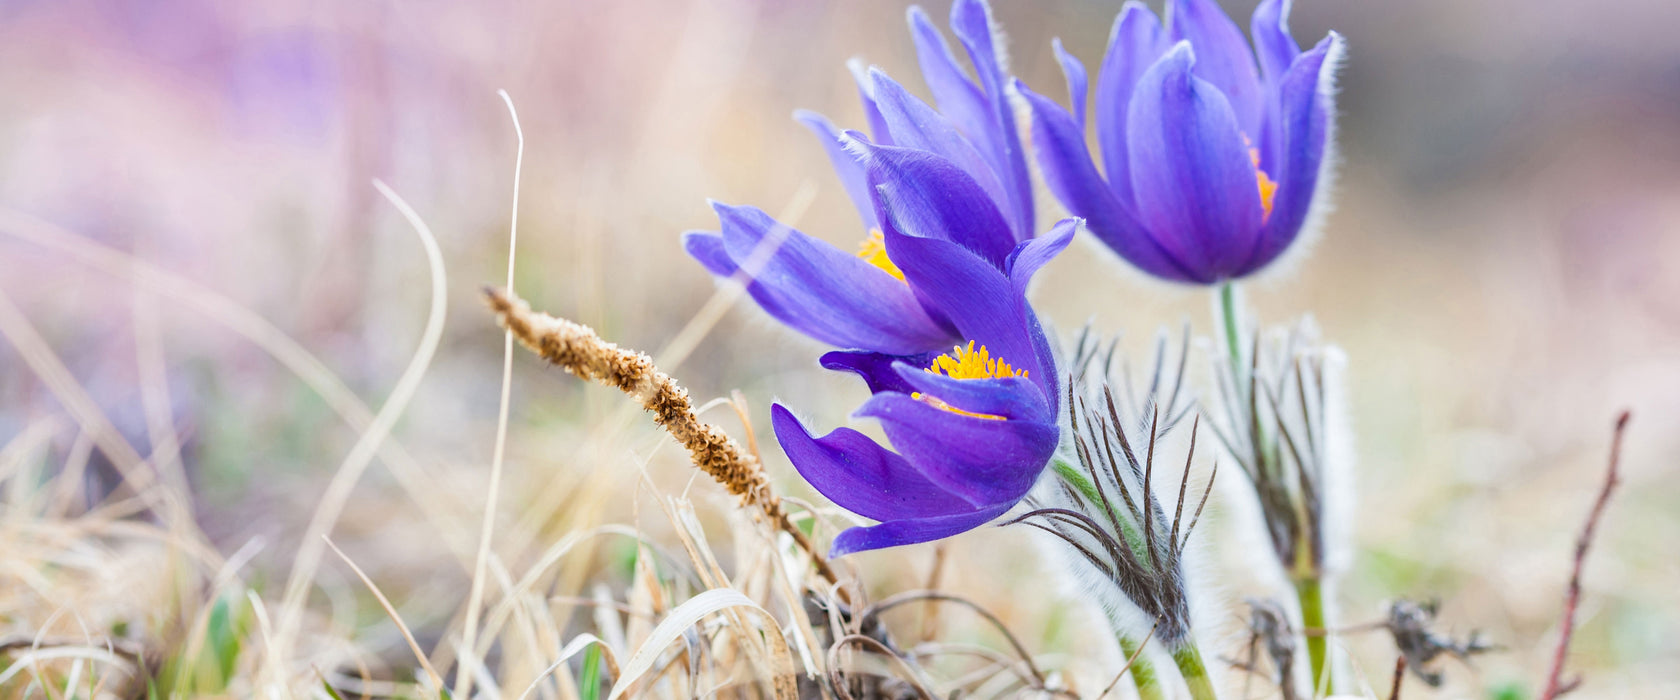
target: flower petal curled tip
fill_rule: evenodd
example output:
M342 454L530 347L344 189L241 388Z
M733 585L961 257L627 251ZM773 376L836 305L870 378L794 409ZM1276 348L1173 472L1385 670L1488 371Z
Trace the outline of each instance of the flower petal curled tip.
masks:
M995 206L1010 200L998 176L976 148L941 114L914 96L880 70L872 69L870 73L875 98L896 147L926 151L945 159L960 168L984 190Z
M894 364L901 363L919 367L927 367L938 355L937 351L908 357L864 351L830 351L820 358L820 366L830 370L851 372L863 378L872 394L888 391L903 393L913 393L918 389L903 380L894 368Z
M1002 504L959 514L888 521L876 526L850 528L836 537L828 556L834 558L857 552L928 542L953 536L979 527L1003 515L1014 504Z
M857 416L877 418L892 445L930 480L978 508L1004 503L1013 503L1024 497L1053 454L1059 433L1056 423L1027 420L997 420L960 413L904 394L884 393L875 395L858 410ZM970 380L990 385L996 395L968 406L992 410L1027 410L1035 402L1043 403L1037 387L1020 377L991 380ZM916 381L930 382L925 376Z
M1084 218L1089 229L1108 246L1129 261L1153 275L1170 279L1189 279L1186 270L1160 246L1098 173L1084 142L1083 133L1064 110L1052 101L1031 91L1017 81L1017 87L1028 103L1033 113L1033 139L1047 185L1072 214Z
M1187 41L1196 47L1198 60L1195 67L1196 75L1212 84L1228 100L1242 133L1255 134L1259 132L1263 104L1260 84L1253 53L1240 29L1220 7L1216 0L1173 0L1170 6L1170 30L1174 41Z
M841 131L823 115L806 110L799 110L794 113L794 118L811 130L818 138L843 186L867 229L878 229L880 225L873 203L863 165L854 154L846 150Z
M912 6L906 13L924 80L931 91L940 111L963 133L971 135L989 134L992 130L993 113L984 92L970 80L942 35L925 12L918 6Z
M1085 126L1086 100L1088 89L1088 78L1083 63L1066 51L1058 37L1053 39L1052 45L1053 51L1061 67L1067 84L1070 100L1072 118L1082 134ZM1012 82L1019 92L1023 84L1017 79Z
M1143 76L1136 88L1128 117L1128 146L1133 183L1140 219L1172 257L1183 263L1195 282L1211 283L1236 275L1254 252L1264 214L1255 170L1235 113L1217 87L1192 73L1195 60L1190 44L1181 42Z
M955 0L951 10L951 27L969 54L992 114L991 128L978 140L988 144L982 148L1003 181L1010 197L1001 206L1019 241L1033 235L1034 215L1032 187L1013 107L1005 89L1008 79L1001 33L994 23L989 5L983 0Z
M1169 46L1164 29L1154 14L1140 2L1126 2L1112 28L1107 49L1098 74L1094 99L1095 119L1103 166L1108 184L1119 200L1129 208L1133 200L1129 161L1126 142L1128 112L1135 86L1144 73L1159 59ZM1079 214L1094 219L1093 215Z
M1000 269L1017 242L992 199L964 170L946 159L927 151L878 146L853 138L847 145L861 156L874 189L875 205L883 220L883 227L907 236L952 241L982 257Z
M1291 0L1264 0L1255 10L1251 20L1251 32L1256 49L1256 54L1263 74L1268 82L1276 84L1301 52L1288 27L1288 18L1292 4Z
M951 334L931 318L912 292L898 279L852 254L780 224L758 209L714 204L723 229L721 234L693 234L685 238L686 248L715 275L743 270L752 276L746 287L758 305L779 321L819 341L839 347L856 348L903 355L920 353L947 345Z
M968 503L931 482L902 457L883 448L862 433L842 427L820 438L815 437L781 404L772 404L772 425L779 443L802 476L827 498L850 511L869 518L886 521L962 513L974 509Z
M1258 270L1279 257L1306 227L1316 202L1323 197L1327 184L1324 180L1333 128L1334 106L1333 73L1344 49L1343 37L1333 32L1313 48L1299 56L1280 80L1278 88L1280 109L1278 115L1282 144L1276 198L1257 247L1241 274Z

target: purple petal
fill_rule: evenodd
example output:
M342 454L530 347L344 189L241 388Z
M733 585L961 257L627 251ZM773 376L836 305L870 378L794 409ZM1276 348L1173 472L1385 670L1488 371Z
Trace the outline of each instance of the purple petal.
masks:
M781 404L772 404L772 424L779 443L800 474L818 491L841 507L868 518L887 521L962 513L972 510L973 506L929 481L902 457L885 449L863 434L847 428L840 428L817 439Z
M1036 272L1065 249L1071 242L1081 221L1073 217L1058 222L1050 230L1035 238L1019 245L1010 257L1006 268L1017 295L1024 298L1031 279Z
M1310 51L1301 55L1280 82L1280 122L1283 134L1282 167L1271 175L1279 182L1272 212L1265 224L1260 242L1251 259L1244 267L1243 274L1259 269L1280 255L1299 234L1319 196L1327 160L1325 155L1333 135L1334 93L1332 82L1344 46L1342 36L1333 32Z
M1195 66L1195 75L1210 83L1225 96L1236 116L1238 126L1244 134L1258 134L1263 106L1258 74L1252 52L1240 29L1220 7L1216 0L1173 0L1169 14L1173 41L1189 40L1194 47L1198 59Z
M1053 51L1062 69L1067 85L1070 97L1071 113L1074 120L1083 136L1086 119L1086 102L1088 91L1088 77L1083 64L1075 57L1064 49L1059 37L1053 39ZM1023 85L1017 79L1014 83L1018 89Z
M916 392L937 398L954 407L973 413L1002 417L1009 420L1042 423L1053 423L1056 415L1051 412L1043 394L1030 379L1016 376L987 379L957 379L898 362L894 367L902 382L912 387L912 397Z
M828 556L834 558L857 552L926 542L945 538L977 528L1004 514L1014 504L1006 504L982 509L967 513L926 518L897 520L870 527L854 527L844 531L835 539Z
M829 345L906 355L943 347L950 335L931 319L906 285L880 269L825 242L779 224L757 208L713 204L722 225L722 238L729 257L754 276L747 289L764 310L789 326ZM756 271L752 268L759 258L763 260ZM785 236L777 246L774 238Z
M725 248L721 234L707 231L691 231L683 234L682 241L685 250L705 267L711 274L721 277L733 276L738 269L738 267Z
M952 241L981 256L1000 269L1017 242L991 198L967 173L946 159L925 151L875 146L859 140L849 144L864 156L870 183L875 187L876 209L882 213L883 229L896 228L902 235Z
M960 336L988 349L990 356L1029 372L1029 376L1047 394L1055 392L1056 380L1053 359L1041 342L1036 319L1026 301L1004 273L963 247L947 241L901 235L890 223L885 232L887 248L925 304L951 321Z
M863 165L858 158L844 147L841 131L823 115L805 110L799 110L794 113L794 118L809 128L820 140L835 170L867 229L878 229L880 225L873 204Z
M1042 171L1049 188L1072 214L1084 218L1089 229L1111 249L1134 265L1155 276L1178 280L1189 279L1184 267L1163 250L1132 213L1117 199L1113 188L1103 181L1091 160L1082 134L1073 120L1059 105L1031 91L1017 81L1017 90L1024 96L1032 110L1034 143Z
M907 15L924 80L933 94L940 111L962 132L979 145L979 140L992 130L993 116L985 95L967 76L947 43L920 6L911 6Z
M1126 138L1129 107L1137 81L1149 67L1157 61L1167 47L1161 26L1155 15L1143 3L1127 2L1113 25L1107 50L1098 74L1095 95L1095 116L1097 135L1108 183L1121 203L1129 207L1134 205ZM1095 215L1079 214L1093 221L1093 230L1097 231Z
M917 389L905 382L893 368L895 363L903 363L918 367L929 367L939 351L911 356L901 356L863 351L830 351L820 358L821 367L832 370L853 372L863 378L872 394L888 391L911 393ZM950 342L954 344L959 340L953 337Z
M955 0L951 12L951 24L953 31L964 45L978 75L981 87L990 105L994 120L987 136L976 140L988 144L983 149L1009 193L1009 199L1002 207L1019 241L1032 236L1034 222L1031 183L1012 105L1005 92L1006 70L1002 56L996 45L1001 38L993 22L989 6L982 0Z
M1183 262L1196 282L1211 283L1228 276L1249 259L1255 248L1263 214L1256 175L1231 106L1216 87L1191 73L1195 60L1190 44L1181 42L1141 78L1131 107L1128 144L1139 218L1171 256Z
M1058 432L1056 424L1017 420L997 420L963 415L899 393L876 394L857 411L856 416L876 418L897 451L931 481L979 508L1018 501L1032 487L1055 448ZM1022 392L1034 392L1034 387L1026 382L1015 383Z
M872 81L869 76L869 71L862 62L855 58L847 61L847 67L852 74L857 87L871 138L874 142L884 145L893 144L887 125L874 97Z
M944 116L906 90L882 71L871 69L873 92L895 146L931 152L957 165L982 187L993 202L1000 204L1007 201L1006 192L994 172L973 144L959 133Z
M1291 0L1263 0L1255 10L1251 20L1251 30L1260 66L1267 81L1275 85L1282 79L1284 73L1294 62L1301 52L1288 27L1288 18L1292 4Z

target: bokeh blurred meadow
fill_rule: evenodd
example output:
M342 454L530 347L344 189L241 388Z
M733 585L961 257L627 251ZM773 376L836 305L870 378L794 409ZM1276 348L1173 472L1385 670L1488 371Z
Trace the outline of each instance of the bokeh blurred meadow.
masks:
M788 115L807 107L854 128L864 121L845 62L856 55L922 90L900 0L566 0L562 2L253 3L0 0L0 335L0 639L129 644L152 663L202 664L192 644L219 654L187 689L230 698L283 687L305 696L344 675L411 683L418 663L398 627L346 562L306 534L328 492L350 486L330 539L385 595L436 667L450 669L460 654L496 443L504 339L479 290L505 281L517 138L499 89L510 94L524 134L515 288L537 308L592 326L606 339L647 352L691 391L705 418L759 447L779 493L823 505L774 446L767 407L783 399L826 426L842 425L866 392L853 380L817 367L818 345L777 325L682 254L680 233L717 226L706 199L759 206L845 248L858 238L857 220L819 145ZM1308 42L1334 28L1347 37L1350 58L1340 74L1338 203L1317 242L1247 288L1254 311L1274 324L1308 313L1348 357L1348 414L1356 435L1354 549L1336 598L1344 624L1381 620L1389 599L1440 599L1439 631L1481 634L1501 647L1466 664L1444 659L1441 689L1410 682L1405 697L1532 697L1552 659L1576 534L1600 486L1616 412L1631 409L1622 477L1591 554L1570 669L1585 676L1577 697L1680 698L1680 350L1680 5L1664 1L1299 2L1290 24ZM625 599L655 546L680 553L688 536L666 497L687 496L723 571L749 579L762 553L729 498L619 392L582 382L517 349L485 599L491 602L569 536L591 532L542 574L553 637L563 642L628 608L617 633L634 638L645 602ZM1020 527L839 559L875 599L931 585L969 597L1000 617L1037 658L1094 697L1122 662L1082 604L1064 595ZM1208 294L1148 280L1087 239L1051 263L1032 292L1038 311L1066 333L1089 320L1141 357L1160 327L1213 335ZM1051 37L1092 65L1101 55L1118 2L996 0L1015 73L1044 95L1064 95ZM375 444L368 429L424 343L434 281L424 247L374 179L405 199L436 237L447 273L442 334L387 439ZM958 610L895 613L896 632L1008 648L981 619ZM1233 574L1209 599L1213 651L1239 656L1246 577ZM1381 632L1338 637L1367 685L1385 698L1396 649ZM477 673L512 698L548 664L511 668L518 635L508 633ZM1202 538L1212 568L1244 565L1217 493ZM152 501L118 486L133 469L175 497ZM295 611L299 641L280 651L263 641ZM0 693L59 697L15 671ZM104 690L119 695L144 691L116 673ZM747 422L713 399L739 391ZM1064 214L1046 193L1037 214L1045 225ZM292 676L268 677L274 653L289 657ZM1253 2L1222 3L1245 24Z

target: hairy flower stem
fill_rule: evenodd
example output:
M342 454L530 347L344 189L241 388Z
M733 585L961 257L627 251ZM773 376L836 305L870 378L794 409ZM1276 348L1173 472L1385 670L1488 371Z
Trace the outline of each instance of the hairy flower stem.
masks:
M1322 683L1332 687L1326 675L1328 639L1324 632L1327 627L1326 612L1323 595L1322 572L1310 561L1295 561L1291 578L1301 610L1301 626L1308 654L1313 689ZM1223 324L1233 388L1238 402L1252 405L1258 402L1249 393L1254 386L1251 375L1254 363L1246 362L1242 352L1243 342L1238 316L1235 282L1225 282L1219 289L1220 320ZM1279 459L1278 453L1266 446L1272 443L1257 422L1255 429L1256 444L1254 458L1259 463L1255 466L1261 474L1278 473L1282 466L1273 460ZM1310 556L1314 546L1311 541L1300 541L1297 557Z
M1325 675L1328 645L1327 627L1321 577L1315 573L1296 578L1295 586L1302 617L1302 627L1308 652L1314 697L1318 696L1317 689L1322 685L1329 691L1329 680Z
M1185 644L1172 652L1173 659L1195 700L1217 700L1218 695L1199 651L1193 641L1186 640Z
M1138 652L1143 643L1124 631L1119 621L1111 620L1111 629L1115 634L1123 657L1131 659L1129 672L1141 700L1165 700L1165 694L1159 680L1160 676L1150 661ZM1078 467L1061 458L1052 458L1052 466L1064 481L1090 499L1096 501L1103 496L1094 485Z
M1117 639L1124 658L1132 659L1128 672L1131 677L1141 700L1165 700L1165 695L1157 672L1150 661L1138 653L1142 645L1138 640L1125 633L1116 631Z

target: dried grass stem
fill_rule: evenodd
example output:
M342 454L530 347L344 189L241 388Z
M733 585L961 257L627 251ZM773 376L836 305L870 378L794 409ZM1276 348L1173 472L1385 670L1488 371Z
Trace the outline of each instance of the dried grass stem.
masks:
M818 573L830 583L838 583L838 576L805 534L790 519L770 485L758 458L744 449L718 427L702 422L694 412L687 390L656 367L650 356L603 340L587 326L532 310L527 303L508 291L487 288L483 291L491 308L502 324L521 344L549 362L581 378L612 386L635 398L654 417L654 421L688 450L695 465L748 506L757 508L809 554Z

